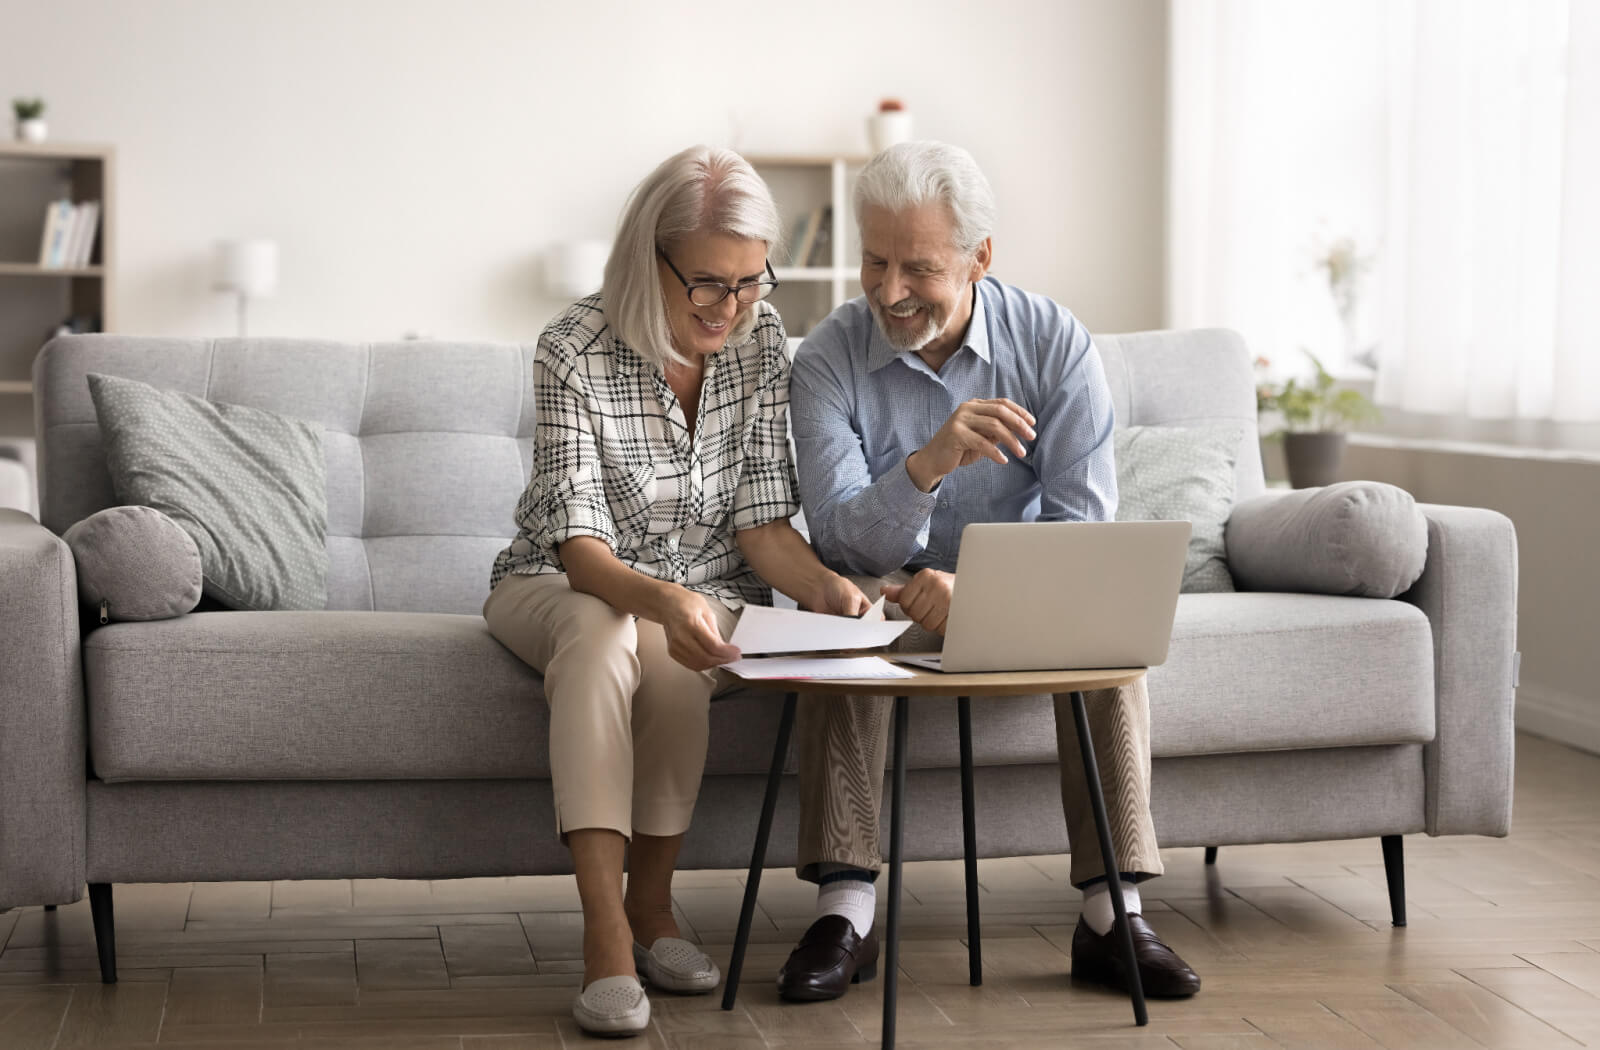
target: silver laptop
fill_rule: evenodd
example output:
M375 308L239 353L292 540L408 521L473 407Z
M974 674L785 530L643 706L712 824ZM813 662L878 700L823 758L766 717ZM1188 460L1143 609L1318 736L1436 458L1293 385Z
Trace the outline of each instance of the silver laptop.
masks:
M1191 527L1188 521L1151 521L1147 522L970 524L964 528L942 654L928 658L892 657L901 662L948 672L1013 671L1156 666L1166 660Z

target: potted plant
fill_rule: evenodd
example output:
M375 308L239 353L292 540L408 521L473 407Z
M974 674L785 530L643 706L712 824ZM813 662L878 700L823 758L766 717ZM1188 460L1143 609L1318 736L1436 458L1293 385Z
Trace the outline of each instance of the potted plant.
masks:
M910 140L912 136L912 116L899 99L885 98L879 102L878 112L868 118L869 139L874 155L898 143Z
M1278 412L1283 426L1270 437L1282 437L1287 471L1293 488L1318 487L1336 482L1346 440L1345 427L1380 417L1376 406L1359 391L1347 388L1336 389L1336 381L1313 353L1301 348L1314 365L1315 373L1309 384L1292 377L1280 385L1264 382L1257 385L1257 413ZM1257 368L1266 368L1271 364L1266 358L1257 358Z
M36 143L45 141L47 134L47 126L43 118L45 107L44 100L37 98L31 99L17 98L13 100L13 109L16 121L16 136L19 141Z

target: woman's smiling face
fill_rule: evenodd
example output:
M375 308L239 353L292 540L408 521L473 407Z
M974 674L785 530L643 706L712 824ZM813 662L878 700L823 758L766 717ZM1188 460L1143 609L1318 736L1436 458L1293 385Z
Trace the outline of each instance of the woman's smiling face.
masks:
M663 248L657 261L668 323L676 351L692 358L710 355L723 348L732 328L744 313L755 309L754 304L739 303L732 293L711 306L692 304L684 283L717 282L731 287L766 279L766 245L764 241L718 233L703 233L686 236Z

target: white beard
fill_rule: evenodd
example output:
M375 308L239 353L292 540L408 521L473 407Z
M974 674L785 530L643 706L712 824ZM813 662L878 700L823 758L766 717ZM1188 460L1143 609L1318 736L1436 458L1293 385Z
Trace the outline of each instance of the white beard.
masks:
M893 348L900 351L917 351L928 345L942 333L947 318L939 316L937 305L909 296L903 299L892 307L884 306L875 293L868 297L869 307L880 332ZM892 327L887 315L893 309L909 306L926 309L926 323L918 328L909 330L902 328Z

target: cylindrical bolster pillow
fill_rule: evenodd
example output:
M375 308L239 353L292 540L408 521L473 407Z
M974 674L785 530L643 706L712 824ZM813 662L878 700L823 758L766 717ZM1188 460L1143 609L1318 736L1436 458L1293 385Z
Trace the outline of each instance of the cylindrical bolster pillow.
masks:
M1411 495L1403 489L1380 482L1353 481L1285 493L1271 492L1236 505L1226 527L1226 546L1229 568L1237 585L1244 590L1313 593L1392 598L1408 589L1422 573L1427 553L1427 522Z
M62 537L74 555L80 599L86 604L98 606L104 601L108 618L121 621L166 619L193 611L200 598L204 579L198 545L182 527L158 510L143 506L120 506L102 510L72 525Z

